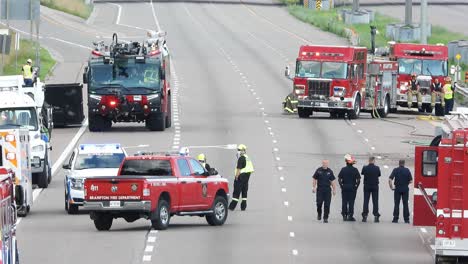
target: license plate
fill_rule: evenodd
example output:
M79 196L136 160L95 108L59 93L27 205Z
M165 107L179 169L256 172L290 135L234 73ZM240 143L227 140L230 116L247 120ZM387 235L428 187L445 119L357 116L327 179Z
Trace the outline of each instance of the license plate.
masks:
M142 96L140 95L134 95L133 99L134 97L134 101L141 101L142 100Z
M328 103L320 103L320 106L323 107L328 107Z
M112 207L120 207L120 201L110 201L110 202L109 206Z
M451 240L444 240L442 244L443 244L443 247L455 247L456 245L455 241Z

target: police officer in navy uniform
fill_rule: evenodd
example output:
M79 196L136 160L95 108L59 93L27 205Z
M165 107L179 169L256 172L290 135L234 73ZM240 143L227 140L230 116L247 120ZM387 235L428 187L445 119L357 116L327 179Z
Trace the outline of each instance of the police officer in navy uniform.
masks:
M322 166L316 170L313 176L313 192L316 193L317 215L317 219L321 221L322 213L322 204L324 208L323 222L328 224L328 219L330 208L331 199L332 193L336 196L336 190L335 177L333 171L329 167L329 160L322 160Z
M405 223L410 223L409 219L409 215L410 217L408 204L409 196L409 184L411 184L413 179L411 173L409 169L405 167L405 160L399 160L399 167L395 168L392 172L389 178L389 186L394 192L394 202L393 223L398 223L399 215L399 208L400 200L402 200L403 206L403 215Z
M339 183L342 190L342 215L344 221L357 221L354 217L354 204L357 190L359 186L361 177L359 171L353 166L355 163L355 159L350 154L346 154L345 157L346 166L342 168L338 176Z
M372 195L373 212L374 218L374 222L378 223L380 215L379 212L379 208L378 204L379 200L379 177L381 176L381 172L379 167L375 165L375 157L370 157L368 165L363 166L361 173L364 177L364 197L362 217L362 222L366 222L368 217L369 209L369 200Z

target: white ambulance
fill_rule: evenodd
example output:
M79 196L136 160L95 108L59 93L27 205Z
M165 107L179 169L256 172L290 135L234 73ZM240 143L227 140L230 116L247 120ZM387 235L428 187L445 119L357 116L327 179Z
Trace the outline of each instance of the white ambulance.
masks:
M32 174L30 159L30 150L29 146L30 142L29 130L25 127L2 125L0 128L0 166L8 169L12 171L14 175L13 174L15 185L15 196L18 216L26 216L30 209L33 203Z

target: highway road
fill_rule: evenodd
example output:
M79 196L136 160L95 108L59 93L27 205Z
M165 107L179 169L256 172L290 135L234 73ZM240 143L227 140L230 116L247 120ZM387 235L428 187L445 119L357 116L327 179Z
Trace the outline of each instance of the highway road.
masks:
M61 61L51 82L75 82L89 51L88 47L92 40L109 36L114 31L128 38L144 36L144 29L162 29L168 32L167 37L173 60L174 126L164 132L148 132L140 125L119 125L104 133L90 133L84 128L56 129L53 136L53 158L57 169L50 187L38 195L31 213L18 224L18 236L22 263L187 263L364 263L432 263L432 258L428 246L421 238L421 229L402 223L392 225L393 196L386 183L392 167L396 166L398 159L405 158L412 167L413 145L403 142L413 140L429 141L434 131L433 124L410 114L393 115L385 121L372 119L367 113L360 120L330 120L326 114L319 114L308 120L282 114L281 103L292 83L282 76L285 64L293 64L299 45L307 43L346 45L345 40L313 28L294 19L281 7L270 5L268 0L256 0L257 4L215 1L97 4L94 16L88 23L47 9L43 13L42 43L53 50ZM203 218L173 218L169 229L161 232L151 231L149 221L140 220L130 224L118 219L109 232L97 232L87 214L67 215L64 209L63 171L58 167L68 154L67 147L77 143L119 142L125 146L149 144L151 150L166 150L183 146L208 146L241 143L246 144L257 172L251 177L248 210L230 212L227 223L221 227L209 227ZM340 213L341 199L339 193L333 198L330 223L326 225L316 220L315 198L312 192L312 174L324 158L329 159L336 174L344 164L343 157L348 152L357 156L359 170L370 154L376 156L384 174L381 181L381 223L342 222ZM233 150L191 148L192 155L202 151L207 154L208 162L232 182L236 156ZM362 188L357 196L355 215L359 220L362 207ZM15 27L23 31L26 26L16 22Z

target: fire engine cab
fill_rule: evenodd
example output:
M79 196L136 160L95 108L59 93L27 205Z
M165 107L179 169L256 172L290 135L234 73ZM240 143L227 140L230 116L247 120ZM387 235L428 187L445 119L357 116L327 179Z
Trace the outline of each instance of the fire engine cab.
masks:
M468 179L468 108L460 108L446 116L439 130L439 135L431 142L430 146L417 146L415 150L414 213L413 223L417 226L435 226L435 249L436 263L461 263L459 259L468 257Z
M0 264L18 264L19 262L16 234L16 211L14 193L14 184L12 175L5 167L0 167Z
M371 112L375 116L385 117L391 110L396 108L394 101L396 85L396 63L380 59L368 58L367 49L363 47L325 46L301 46L296 64L296 73L294 79L294 92L298 97L298 115L302 118L307 118L315 112L329 112L332 117L343 117L346 113L350 119L358 119L361 111Z
M398 77L397 104L400 106L408 106L407 99L407 93L410 88L409 83L412 74L416 74L419 83L422 100L422 106L418 107L416 96L413 96L413 102L411 107L417 107L422 112L432 113L433 109L431 105L431 85L435 79L439 80L442 85L444 83L444 79L448 74L448 47L442 44L432 45L421 44L401 43L389 42L389 59L398 62ZM436 105L436 115L443 115L443 110L440 104L440 98L437 98Z

